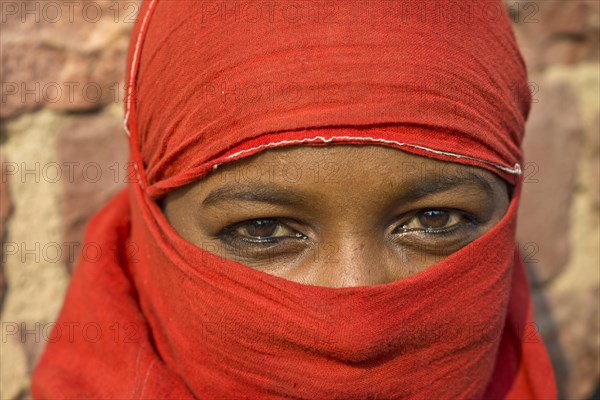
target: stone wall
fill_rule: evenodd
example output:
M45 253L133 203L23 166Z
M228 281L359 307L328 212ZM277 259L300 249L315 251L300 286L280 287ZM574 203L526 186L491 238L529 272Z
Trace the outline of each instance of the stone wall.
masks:
M589 397L597 388L600 371L600 232L599 228L600 208L599 174L600 170L600 74L599 56L600 48L600 1L530 1L506 2L513 18L516 36L528 66L529 78L534 96L531 115L528 122L524 148L526 160L526 183L519 215L518 237L522 248L526 248L530 278L537 324L548 348L555 370L561 398L580 399Z
M139 6L137 1L0 1L2 101L0 111L2 178L0 185L1 254L0 289L2 334L0 357L0 399L28 398L27 386L31 370L51 333L52 322L59 311L74 262L80 251L95 251L81 247L82 232L89 217L126 182L125 166L127 145L122 127L123 76L129 37ZM600 3L596 0L547 0L529 1L505 0L528 67L534 102L524 146L527 162L525 169L526 184L520 213L518 238L528 267L537 325L550 351L562 399L587 399L594 393L600 376L600 258L599 254L600 186L600 104L599 95Z

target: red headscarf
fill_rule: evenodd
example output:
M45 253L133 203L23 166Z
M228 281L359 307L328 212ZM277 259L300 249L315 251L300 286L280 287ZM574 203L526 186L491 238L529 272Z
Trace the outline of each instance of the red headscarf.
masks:
M53 336L34 374L31 390L35 398L264 398L555 399L553 372L532 320L527 282L515 243L516 212L522 184L520 147L530 99L525 69L501 1L405 1L219 2L150 0L143 2L130 49L125 123L130 138L132 182L91 220L85 239L105 250L99 258L80 260L70 287ZM486 168L516 186L507 213L490 231L440 262L408 278L391 283L364 287L330 288L305 285L272 276L202 250L177 236L154 201L170 190L203 177L221 164L273 147L292 145L325 145L329 143L380 144L428 157Z

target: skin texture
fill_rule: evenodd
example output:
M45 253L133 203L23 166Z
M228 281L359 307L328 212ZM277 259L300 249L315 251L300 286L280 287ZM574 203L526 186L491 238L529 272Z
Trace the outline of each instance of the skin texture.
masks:
M222 257L279 277L304 284L331 287L367 286L387 283L408 277L436 263L485 233L499 221L507 210L509 199L508 188L503 180L487 170L413 155L389 147L366 145L335 145L331 146L295 146L264 151L256 155L223 165L207 177L171 192L160 202L166 217L177 233L187 241Z

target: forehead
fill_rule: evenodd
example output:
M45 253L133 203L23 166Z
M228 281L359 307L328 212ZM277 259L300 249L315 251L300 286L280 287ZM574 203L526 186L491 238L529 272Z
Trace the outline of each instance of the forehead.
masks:
M346 184L350 182L369 186L402 184L404 186L416 185L424 181L456 181L483 180L491 184L501 180L498 176L481 168L450 162L446 162L412 154L390 147L374 145L337 145L319 146L293 146L267 150L252 156L223 165L203 180L209 187L225 183L239 183L243 184L262 183L274 183L287 185L311 185L317 188L323 184Z

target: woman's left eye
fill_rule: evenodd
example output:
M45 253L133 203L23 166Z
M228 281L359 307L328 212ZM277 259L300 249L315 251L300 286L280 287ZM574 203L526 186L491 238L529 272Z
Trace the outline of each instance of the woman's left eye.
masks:
M452 210L436 209L425 209L417 212L411 215L410 219L406 221L395 229L400 233L414 231L423 231L427 233L436 233L451 230L458 227L467 222L471 222L471 219L464 213Z

